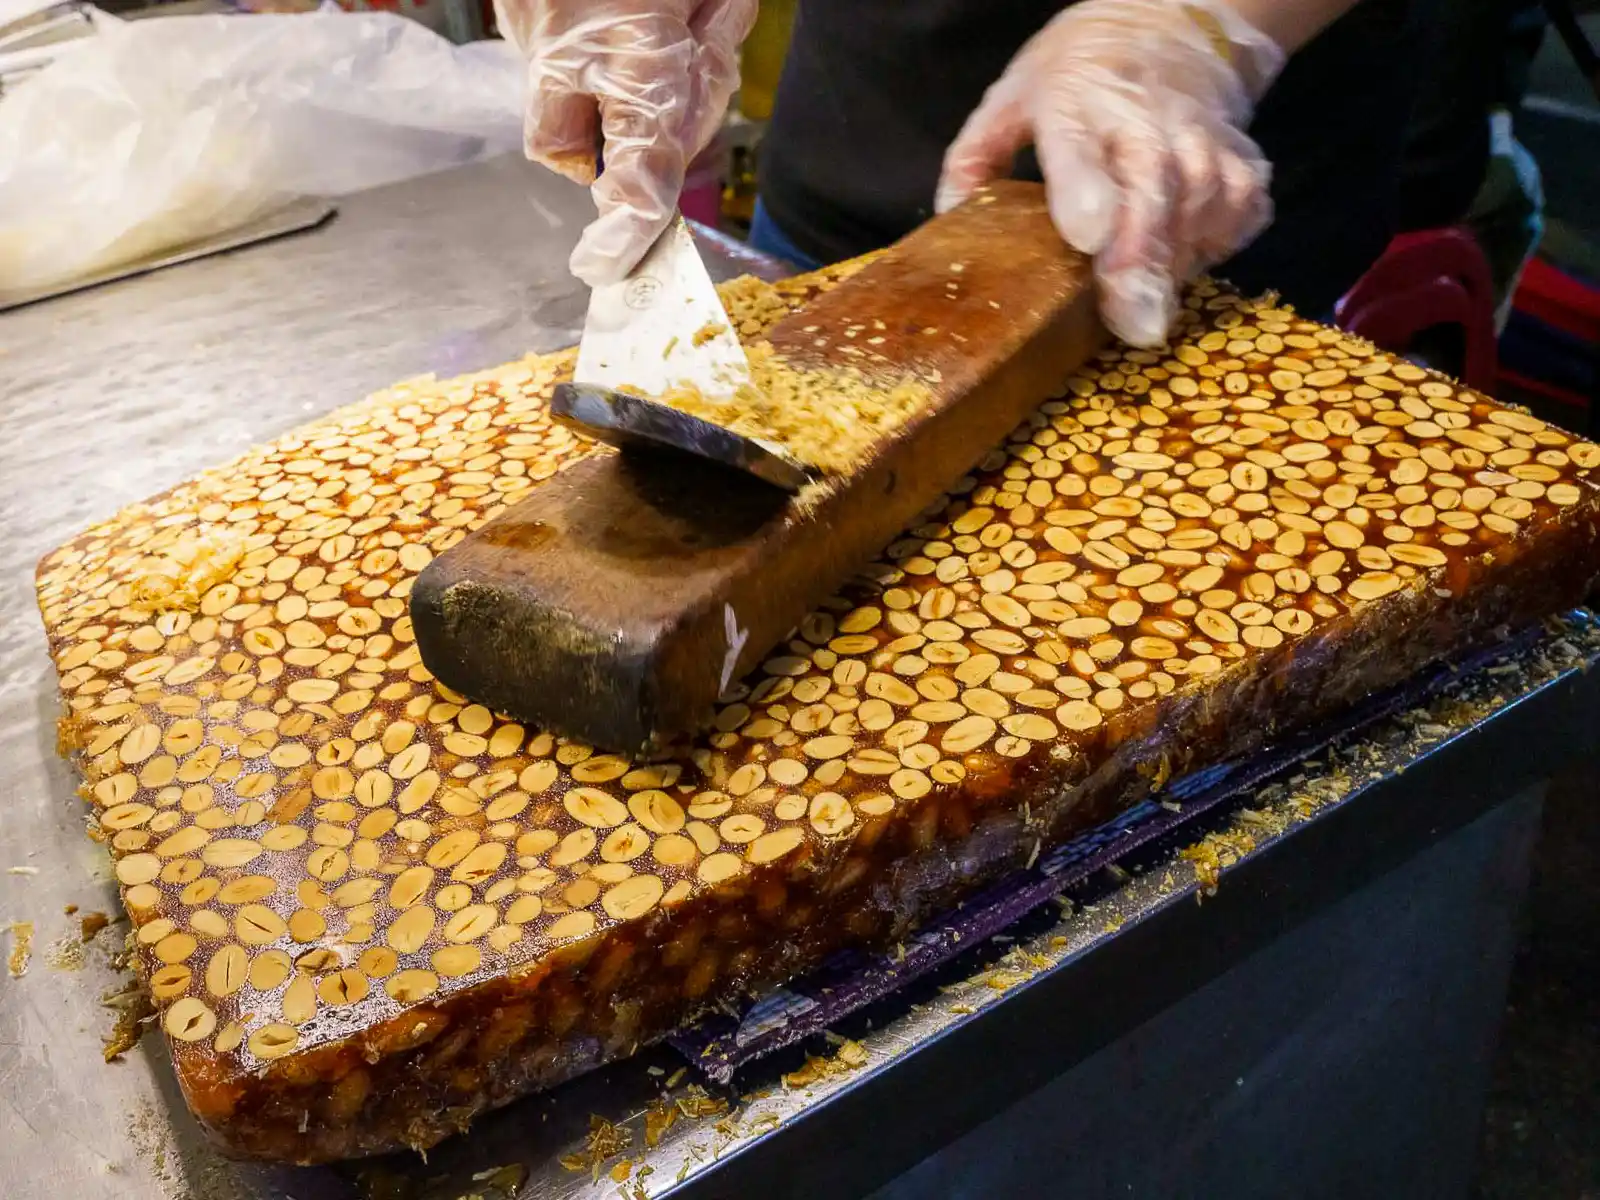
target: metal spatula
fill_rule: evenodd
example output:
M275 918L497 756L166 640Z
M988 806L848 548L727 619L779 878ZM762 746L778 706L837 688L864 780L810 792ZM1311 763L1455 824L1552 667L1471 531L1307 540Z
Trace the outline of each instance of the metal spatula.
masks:
M812 477L805 467L771 442L749 438L651 399L683 386L695 387L708 401L728 400L751 379L749 363L681 213L626 279L593 290L572 382L556 386L551 413L562 424L626 450L670 448L744 471L786 490L796 491Z

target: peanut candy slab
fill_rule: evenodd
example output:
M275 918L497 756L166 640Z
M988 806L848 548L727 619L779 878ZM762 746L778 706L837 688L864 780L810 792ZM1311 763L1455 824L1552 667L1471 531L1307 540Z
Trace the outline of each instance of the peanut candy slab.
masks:
M1600 572L1600 448L1288 311L1200 284L1167 353L1112 349L1049 401L734 691L690 754L672 763L634 763L506 720L433 682L413 645L406 599L415 574L436 555L591 449L545 417L547 399L574 356L553 354L459 380L405 384L332 414L87 531L40 563L37 591L68 712L62 727L135 926L140 965L191 1107L222 1144L240 1154L307 1162L436 1143L483 1110L630 1052L718 998L793 976L842 946L888 940L1038 852L1137 801L1168 774L1251 749L1278 727L1315 719L1495 630L1580 600ZM851 266L773 287L746 279L724 289L741 333L751 339Z

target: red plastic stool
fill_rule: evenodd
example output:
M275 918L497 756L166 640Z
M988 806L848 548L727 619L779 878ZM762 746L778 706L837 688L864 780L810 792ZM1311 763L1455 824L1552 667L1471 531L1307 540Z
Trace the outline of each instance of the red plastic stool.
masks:
M1490 269L1479 244L1470 233L1457 227L1400 234L1334 309L1337 325L1393 353L1403 354L1421 332L1442 325L1458 326L1464 334L1463 382L1476 389L1492 389L1496 377L1497 361L1493 290Z
M1569 274L1538 256L1526 266L1514 298L1514 311L1497 377L1502 395L1510 397L1521 394L1560 406L1556 419L1574 429L1586 423L1590 436L1600 435L1600 288ZM1550 356L1584 354L1584 346L1592 363L1589 387L1576 391L1570 374L1553 368ZM1543 338L1557 339L1554 351Z
M1589 343L1600 345L1600 289L1573 277L1536 255L1527 265L1522 275L1514 301L1515 308L1544 323Z

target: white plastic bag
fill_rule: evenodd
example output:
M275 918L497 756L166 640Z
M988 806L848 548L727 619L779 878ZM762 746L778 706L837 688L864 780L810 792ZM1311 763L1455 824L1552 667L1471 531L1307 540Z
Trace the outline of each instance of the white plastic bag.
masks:
M520 148L523 70L514 51L502 41L455 46L422 26L394 15L326 10L299 15L169 17L122 23L109 18L99 34L0 101L0 291L50 287L238 228L299 196L348 193Z

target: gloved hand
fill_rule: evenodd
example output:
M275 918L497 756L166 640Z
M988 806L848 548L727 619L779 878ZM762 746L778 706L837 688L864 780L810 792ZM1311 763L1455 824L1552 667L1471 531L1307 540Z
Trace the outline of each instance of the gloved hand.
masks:
M529 66L524 148L528 157L591 187L600 215L584 232L570 260L573 273L592 286L620 279L636 264L671 219L690 163L713 138L739 80L738 50L756 18L758 0L494 0L500 28L525 56ZM604 142L604 172L596 180L595 151Z
M1033 142L1047 185L1052 220L1067 243L1094 257L1102 314L1112 332L1135 346L1160 345L1176 316L1179 286L1247 243L1271 222L1270 166L1244 130L1256 102L1281 71L1285 51L1219 0L1086 0L1063 11L1027 43L988 92L946 154L936 203L940 211L953 207L988 179L1007 173L1018 150Z

